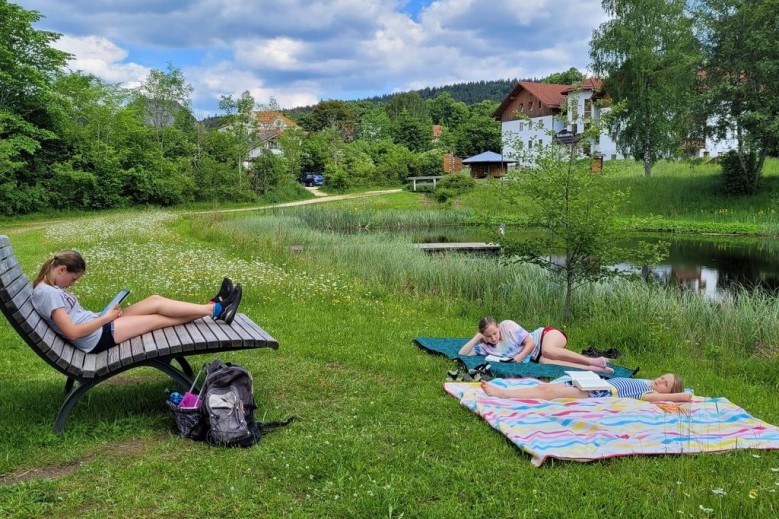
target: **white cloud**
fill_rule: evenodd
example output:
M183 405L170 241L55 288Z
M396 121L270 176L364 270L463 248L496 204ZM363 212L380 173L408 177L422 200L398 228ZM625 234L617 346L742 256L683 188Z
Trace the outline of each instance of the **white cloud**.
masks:
M107 39L99 36L93 36L79 37L64 35L53 45L57 48L71 54L74 58L68 62L68 67L72 70L92 74L110 83L121 83L129 87L137 86L149 73L149 68L136 63L121 63L128 55L128 51L119 47Z
M25 9L36 9L46 17L38 26L67 34L57 45L77 56L71 66L113 82L133 83L142 80L151 68L164 70L169 62L180 69L195 88L193 104L202 110L215 111L220 94L238 95L248 89L259 101L274 96L284 107L315 103L319 99L346 99L458 82L510 78L540 77L575 66L583 71L588 63L588 42L593 29L606 19L598 0L429 0L415 20L397 9L408 2L397 0L286 0L242 2L231 0L118 0L99 2L76 0L65 3L53 0L17 0Z

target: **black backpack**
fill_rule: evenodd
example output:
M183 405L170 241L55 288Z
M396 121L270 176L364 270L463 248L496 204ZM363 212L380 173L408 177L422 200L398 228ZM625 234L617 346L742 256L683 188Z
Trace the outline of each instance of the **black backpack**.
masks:
M255 420L254 411L256 407L253 395L253 381L250 373L243 367L216 359L205 366L206 378L200 393L203 404L202 410L208 423L208 429L205 440L210 444L228 447L249 447L261 440L263 429L290 424L293 418L280 422L260 424Z

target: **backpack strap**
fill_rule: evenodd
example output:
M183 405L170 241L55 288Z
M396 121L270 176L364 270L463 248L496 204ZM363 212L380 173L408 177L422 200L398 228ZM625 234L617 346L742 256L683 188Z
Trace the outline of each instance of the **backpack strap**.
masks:
M285 427L291 424L297 417L293 416L284 420L258 423L262 430L265 431L271 429L282 427Z

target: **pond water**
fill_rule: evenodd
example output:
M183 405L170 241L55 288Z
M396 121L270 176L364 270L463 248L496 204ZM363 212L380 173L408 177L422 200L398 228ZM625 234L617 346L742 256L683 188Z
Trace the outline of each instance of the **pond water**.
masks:
M736 285L752 288L758 287L779 294L779 239L737 238L730 236L702 236L648 235L634 238L622 244L627 250L640 240L648 242L663 242L669 244L668 255L655 265L638 265L631 263L629 256L619 267L623 269L650 275L651 279L697 291L714 298ZM427 230L412 233L412 240L417 243L488 242L495 239L495 231L476 227L452 227L443 229Z

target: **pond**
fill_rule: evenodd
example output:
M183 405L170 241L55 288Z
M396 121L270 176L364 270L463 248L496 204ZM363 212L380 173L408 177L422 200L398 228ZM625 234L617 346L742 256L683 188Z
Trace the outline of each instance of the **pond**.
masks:
M651 279L697 291L714 298L737 285L752 289L757 287L779 294L779 239L743 238L724 236L656 235L638 236L620 245L628 250L640 240L652 243L663 242L670 245L667 256L655 265L635 265L628 257L618 266L622 269L650 275ZM488 242L495 239L495 231L476 227L451 227L442 229L426 230L412 233L412 241L419 243Z

